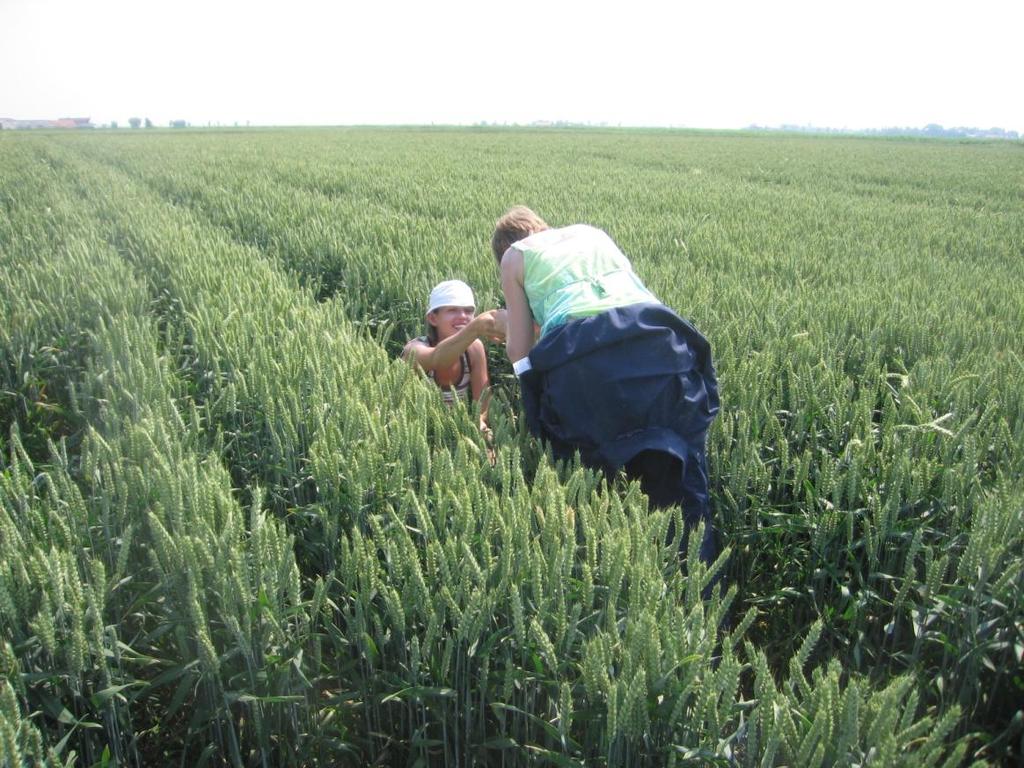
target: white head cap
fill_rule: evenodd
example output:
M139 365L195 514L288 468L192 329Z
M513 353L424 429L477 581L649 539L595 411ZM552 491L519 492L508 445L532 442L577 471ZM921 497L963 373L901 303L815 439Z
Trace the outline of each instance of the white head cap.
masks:
M427 311L428 314L439 308L447 306L466 307L475 307L475 300L472 290L465 282L458 280L447 280L434 287L430 294Z

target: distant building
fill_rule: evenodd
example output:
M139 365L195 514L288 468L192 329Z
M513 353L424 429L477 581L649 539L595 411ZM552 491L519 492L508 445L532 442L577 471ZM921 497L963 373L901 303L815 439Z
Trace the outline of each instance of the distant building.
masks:
M50 129L90 129L94 127L89 117L65 117L55 120L38 120L34 119L26 120L22 119L0 118L0 128L7 130Z

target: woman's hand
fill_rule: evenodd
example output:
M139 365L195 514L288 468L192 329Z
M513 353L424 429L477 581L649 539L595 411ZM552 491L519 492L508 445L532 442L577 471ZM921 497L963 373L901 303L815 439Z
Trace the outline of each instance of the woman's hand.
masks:
M496 309L481 313L474 318L477 335L481 338L485 338L493 342L503 342L507 334L507 314L505 309Z

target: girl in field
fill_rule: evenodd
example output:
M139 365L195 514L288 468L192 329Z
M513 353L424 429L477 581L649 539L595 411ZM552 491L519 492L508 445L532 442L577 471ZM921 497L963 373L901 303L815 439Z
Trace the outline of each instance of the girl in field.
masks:
M460 280L449 280L436 285L430 294L426 313L427 335L409 340L403 351L403 358L414 362L441 389L442 399L450 406L458 399L466 403L480 402L480 427L486 431L488 372L486 354L481 338L500 340L504 337L503 310L494 310L476 315L474 295L469 286Z

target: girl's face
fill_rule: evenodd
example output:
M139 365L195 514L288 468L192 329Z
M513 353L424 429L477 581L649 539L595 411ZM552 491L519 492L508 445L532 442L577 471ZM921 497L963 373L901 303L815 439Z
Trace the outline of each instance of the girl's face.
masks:
M475 317L475 311L473 307L444 306L437 309L427 315L428 322L437 329L439 341L452 336L468 324Z

